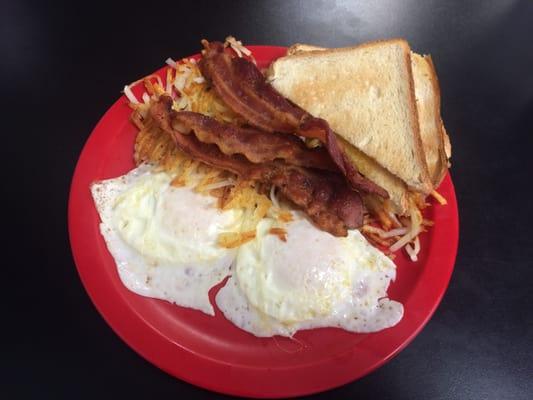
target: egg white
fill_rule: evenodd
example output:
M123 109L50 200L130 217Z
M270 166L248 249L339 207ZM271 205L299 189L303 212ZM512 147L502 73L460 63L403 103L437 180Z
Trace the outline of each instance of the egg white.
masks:
M218 235L223 232L237 230L240 225L240 213L234 210L222 211L216 208L216 198L196 193L189 187L171 187L172 176L164 172L154 172L152 167L143 165L120 177L94 183L90 188L101 219L100 229L109 251L115 260L120 278L127 288L140 295L166 300L181 306L200 310L209 315L215 315L208 297L208 291L229 273L236 251L217 246Z
M326 327L337 327L354 332L374 332L393 326L399 322L403 315L403 305L387 298L387 288L396 275L395 265L389 258L369 244L359 231L353 229L345 238L335 237L313 226L302 214L293 213L294 221L287 225L287 242L280 241L280 237L267 233L276 222L269 218L262 220L258 226L256 239L241 246L236 258L233 274L216 296L216 303L227 319L240 328L257 336L264 337L277 335L291 336L298 330Z

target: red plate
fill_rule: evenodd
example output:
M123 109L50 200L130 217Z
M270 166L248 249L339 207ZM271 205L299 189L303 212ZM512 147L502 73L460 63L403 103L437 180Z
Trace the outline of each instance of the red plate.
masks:
M142 356L173 376L202 387L229 394L253 397L283 397L314 393L342 385L361 377L387 362L411 341L431 317L446 290L454 265L458 240L458 214L454 189L450 176L446 177L439 190L448 201L448 205L431 207L427 215L436 225L421 237L422 249L418 263L411 263L401 254L396 260L398 267L397 281L388 289L390 297L403 303L405 307L404 319L395 327L374 334L355 334L332 328L303 331L296 334L294 340L283 338L257 338L236 328L217 311L216 316L211 317L199 312L175 306L163 301L142 297L127 290L120 281L115 265L98 230L99 219L88 188L91 182L124 174L134 166L132 158L135 129L128 119L130 112L124 95L107 111L90 136L80 156L72 182L69 204L69 228L72 251L82 281L97 309L120 337ZM285 48L265 46L250 46L261 68L285 53ZM163 76L164 69L157 72Z

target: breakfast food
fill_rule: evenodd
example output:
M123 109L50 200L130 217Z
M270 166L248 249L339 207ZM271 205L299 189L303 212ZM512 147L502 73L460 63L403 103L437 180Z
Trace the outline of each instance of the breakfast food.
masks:
M193 308L214 316L214 311L208 297L208 291L228 274L236 252L217 245L218 233L234 229L239 224L241 215L237 210L221 211L214 205L216 198L196 193L188 187L175 187L171 185L173 176L165 172L155 172L151 166L143 165L120 177L99 182L92 185L91 190L102 221L100 229L109 250L116 262L120 277L127 288L142 295L167 300L181 306Z
M232 56L227 53L222 43L210 43L203 41L204 47L203 56L200 62L200 68L203 74L212 84L215 90L223 101L248 124L270 133L279 132L317 140L327 149L332 160L354 190L378 194L387 198L387 193L381 188L365 178L347 161L344 153L338 142L337 138L325 120L313 116L303 109L298 107L291 103L272 88L265 80L259 69L251 62L246 59Z
M364 197L365 205L377 215L381 228L370 226L366 228L374 241L381 242L393 252L405 245L412 258L416 258L415 248L406 242L416 239L422 228L421 210L426 206L424 197L431 193L441 204L446 201L435 191L447 172L448 160L446 145L449 141L440 114L440 91L435 70L430 56L421 56L411 51L406 41L399 39L393 39L368 43L357 47L332 49L302 44L291 45L286 55L271 64L267 76L273 87L290 100L328 121L340 139L341 146L350 160L363 175L388 191L389 199L385 202L371 195ZM401 239L393 243L385 243L381 239L389 239L387 231L394 225L395 229L408 228ZM391 212L397 216L411 217L409 223L404 226Z
M208 291L229 276L214 300L228 321L257 336L292 336L297 330L336 326L352 332L374 332L396 325L403 316L403 305L387 297L387 288L396 275L393 253L403 247L414 261L420 250L419 234L432 224L422 216L428 194L445 201L435 190L446 172L450 150L440 116L438 86L430 58L412 55L406 42L399 40L369 44L355 48L330 50L297 44L271 65L267 76L258 68L251 52L231 36L225 43L202 41L204 48L201 59L167 60L166 79L153 74L125 87L124 92L133 111L131 119L138 129L132 154L137 167L122 177L92 183L91 190L101 221L100 229L126 287L141 295L158 298L215 315Z
M256 238L242 246L238 252L233 273L227 283L217 294L216 303L227 318L240 328L261 337L274 335L291 336L298 330L325 327L338 327L355 332L375 332L394 325L400 321L403 315L403 304L388 299L386 291L391 280L395 279L396 271L394 263L381 252L369 244L358 230L351 230L347 237L336 237L318 229L303 216L296 214L287 227L287 241L283 242L268 233L275 221L267 218L260 222Z
M269 79L274 88L292 101L316 116L326 119L337 134L375 160L414 189L427 194L431 192L432 187L423 153L416 110L415 97L413 89L409 45L402 39L365 44L357 47L317 51L300 51L295 54L278 59L271 65Z
M445 142L449 142L440 114L440 91L435 69L430 55L423 56L411 51L410 56L412 74L421 141L430 179L434 187L438 187L447 171L447 160L451 155L447 155L445 149ZM305 52L328 50L322 47L302 44L295 44L288 49L287 55L301 54ZM273 64L269 73L269 78L280 92L293 91L290 89L283 89L284 79L276 83L276 66L283 61L279 60ZM382 41L374 44L374 47L388 47L392 41ZM374 86L368 89L374 93L378 94L378 87ZM319 84L328 85L322 77ZM285 62L291 64L292 60L285 58ZM364 84L369 87L369 82ZM383 83L380 78L379 83ZM373 80L373 84L378 83ZM295 94L288 97L297 96ZM342 135L341 130L338 134ZM407 43L401 41L404 45Z
M150 111L150 117L155 120L159 127L175 138L176 146L184 153L208 165L230 171L246 181L278 187L285 197L304 210L315 223L331 233L344 236L349 228L355 228L361 225L363 217L361 200L357 193L349 189L344 180L336 174L303 169L280 161L270 163L254 164L244 157L232 157L225 154L215 146L199 141L195 131L190 132L189 127L180 123L179 118L180 112L172 111L172 99L168 96L161 96L159 100L154 103Z

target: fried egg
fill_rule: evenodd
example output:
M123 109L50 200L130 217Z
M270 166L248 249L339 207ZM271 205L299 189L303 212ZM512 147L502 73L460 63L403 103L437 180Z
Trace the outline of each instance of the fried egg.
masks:
M293 221L286 226L287 242L268 232L276 223L274 219L265 218L258 224L256 239L241 246L236 257L233 273L227 283L217 294L216 303L227 319L240 328L257 336L264 337L277 335L292 336L296 331L322 327L337 327L354 332L374 332L393 326L399 322L403 315L403 307L401 303L388 299L386 292L391 281L395 279L396 271L394 263L385 255L370 245L358 230L349 231L348 237L336 237L315 227L301 213L293 213Z
M217 245L217 239L220 233L238 230L240 225L240 215L238 210L220 211L214 197L197 193L188 187L175 187L171 186L172 176L165 172L156 172L149 165L142 165L123 176L94 183L90 188L101 219L100 229L109 251L115 260L120 278L127 288L140 295L166 300L181 306L200 310L209 315L215 315L208 297L208 291L228 274L235 257L236 250L226 249Z

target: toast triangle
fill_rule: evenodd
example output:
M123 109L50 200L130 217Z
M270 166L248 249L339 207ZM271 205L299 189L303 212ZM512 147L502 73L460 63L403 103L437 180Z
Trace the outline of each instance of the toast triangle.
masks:
M311 50L312 46L307 46L306 51L289 50L289 55L279 59L272 64L268 73L268 79L280 93L315 116L326 119L336 133L369 157L379 161L382 166L405 182L411 189L428 195L433 188L425 159L419 128L411 63L410 49L406 41L401 39L392 40L373 42L351 48Z

